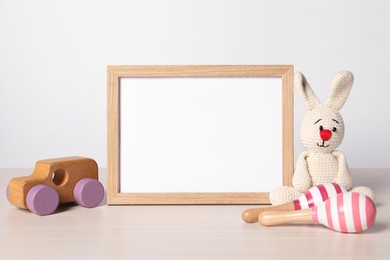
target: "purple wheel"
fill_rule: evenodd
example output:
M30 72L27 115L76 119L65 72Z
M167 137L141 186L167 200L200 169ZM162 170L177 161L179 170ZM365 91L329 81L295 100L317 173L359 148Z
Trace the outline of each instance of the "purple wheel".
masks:
M26 199L26 203L30 211L39 215L43 216L51 214L56 210L59 204L59 196L56 190L54 188L44 185L40 184L31 188L28 193Z
M104 195L104 189L102 184L97 180L88 178L84 178L79 181L75 186L74 191L74 197L76 202L80 205L84 207L90 208L98 206L103 199Z

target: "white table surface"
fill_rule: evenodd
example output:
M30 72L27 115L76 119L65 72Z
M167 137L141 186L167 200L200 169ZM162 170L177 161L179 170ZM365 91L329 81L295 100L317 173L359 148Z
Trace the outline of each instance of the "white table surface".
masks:
M5 191L9 180L13 177L29 175L33 169L0 169L0 253L0 259L178 259L261 259L314 259L389 259L390 247L390 169L351 169L355 185L364 185L372 188L376 192L377 218L373 227L365 232L358 234L345 234L332 231L319 224L293 224L275 227L262 227L258 223L246 224L241 219L241 213L248 205L218 206L107 206L105 199L98 208L88 209L73 205L64 206L53 215L42 217L14 207L6 200ZM106 185L105 169L100 171L100 180Z

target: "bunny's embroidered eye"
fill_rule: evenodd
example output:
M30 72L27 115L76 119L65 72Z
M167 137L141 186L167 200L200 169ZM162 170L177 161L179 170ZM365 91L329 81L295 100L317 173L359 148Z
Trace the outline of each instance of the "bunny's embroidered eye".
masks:
M336 132L337 130L336 126L335 128L334 126L332 129L333 132Z
M323 130L323 126L320 126L319 129L321 132Z

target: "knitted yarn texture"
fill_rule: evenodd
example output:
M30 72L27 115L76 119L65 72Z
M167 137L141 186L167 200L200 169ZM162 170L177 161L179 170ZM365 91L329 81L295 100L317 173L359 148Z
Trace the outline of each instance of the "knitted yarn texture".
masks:
M270 192L270 202L274 205L278 205L286 203L296 199L303 193L312 187L321 184L332 182L338 183L347 189L354 192L361 192L372 199L374 198L374 193L370 188L364 187L358 187L352 188L352 181L346 159L343 153L336 150L343 140L345 128L343 119L339 112L345 103L351 90L354 78L352 73L347 71L341 71L333 79L326 104L322 104L315 94L308 82L302 73L297 72L294 77L294 84L297 92L301 98L307 110L301 122L300 133L301 142L306 150L298 157L292 182L293 187L283 186L277 188Z

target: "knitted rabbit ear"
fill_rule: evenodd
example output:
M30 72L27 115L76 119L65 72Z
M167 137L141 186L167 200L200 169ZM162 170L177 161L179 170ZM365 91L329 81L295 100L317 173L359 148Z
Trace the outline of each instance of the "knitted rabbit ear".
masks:
M302 73L298 72L296 72L294 77L294 81L295 87L299 95L303 101L307 109L310 110L314 109L316 106L320 105L320 101L315 94L306 79Z
M337 74L333 80L331 86L326 105L338 111L342 108L348 97L354 80L354 77L352 73L348 71L342 71Z

